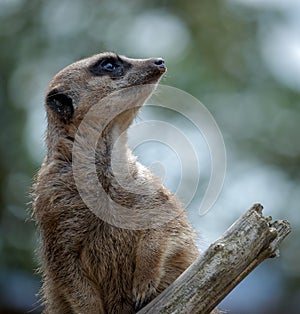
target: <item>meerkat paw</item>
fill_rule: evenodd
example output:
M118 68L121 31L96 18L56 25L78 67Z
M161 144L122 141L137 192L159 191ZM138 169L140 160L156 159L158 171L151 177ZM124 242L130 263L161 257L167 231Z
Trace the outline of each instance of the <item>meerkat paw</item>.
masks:
M151 280L147 280L149 281L145 281L135 282L133 288L133 303L136 311L138 311L150 301L152 296L156 294L156 290L158 285L159 284Z

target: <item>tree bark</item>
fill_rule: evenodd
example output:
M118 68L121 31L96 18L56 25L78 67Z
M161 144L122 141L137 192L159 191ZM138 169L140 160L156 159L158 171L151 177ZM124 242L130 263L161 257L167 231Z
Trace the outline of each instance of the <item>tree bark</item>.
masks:
M166 314L173 313L187 314L194 313L206 314L211 312L234 287L240 282L257 266L267 258L278 256L278 249L279 245L290 232L291 228L289 222L285 220L278 220L271 223L272 217L263 217L262 212L263 207L259 204L256 204L242 216L224 233L222 237L215 241L176 281L145 307L137 313L141 314L160 313Z

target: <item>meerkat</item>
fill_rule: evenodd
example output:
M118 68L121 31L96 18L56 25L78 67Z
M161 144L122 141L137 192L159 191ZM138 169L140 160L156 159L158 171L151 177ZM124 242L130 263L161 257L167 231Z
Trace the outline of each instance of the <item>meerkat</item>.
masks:
M195 242L195 234L180 203L172 193L168 191L150 171L138 163L126 145L126 132L142 104L153 91L166 70L164 60L160 58L140 59L131 59L108 51L74 63L60 71L50 82L46 95L45 104L47 116L46 157L36 177L33 189L33 213L41 238L41 269L43 276L42 292L44 305L44 314L93 314L97 313L126 314L135 313L153 299L174 281L199 255ZM93 212L82 198L78 190L73 171L73 152L76 135L84 118L100 101L100 112L104 117L114 110L118 112L103 129L97 143L95 160L97 176L103 190L113 202L126 208L131 213L154 213L157 208L170 214L171 218L153 226L138 228L125 228L111 221L106 221ZM133 179L139 182L138 187L143 190L135 192L128 191L118 181L112 168L112 154L114 142L122 135L117 156L119 161ZM130 88L150 85L143 91L134 91L134 102L140 102L137 107L127 108L119 113L118 105L107 105L105 101L110 94ZM108 204L106 200L99 200L99 194L90 194L90 202Z

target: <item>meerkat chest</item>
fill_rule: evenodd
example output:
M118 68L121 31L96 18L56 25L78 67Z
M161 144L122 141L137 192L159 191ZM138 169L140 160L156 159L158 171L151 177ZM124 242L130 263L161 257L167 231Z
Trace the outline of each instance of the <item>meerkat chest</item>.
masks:
M128 233L126 230L122 231L116 228L107 228L105 222L102 227L97 228L95 231L90 233L87 237L80 256L83 267L89 271L91 276L96 276L95 280L111 282L111 276L117 276L124 277L124 273L132 273L134 268L138 243L138 237L134 234Z

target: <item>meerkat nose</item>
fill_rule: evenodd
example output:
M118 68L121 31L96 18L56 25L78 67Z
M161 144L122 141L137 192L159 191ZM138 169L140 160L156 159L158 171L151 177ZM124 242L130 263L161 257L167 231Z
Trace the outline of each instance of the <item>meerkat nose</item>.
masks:
M156 59L152 59L154 60L152 61L155 66L162 69L165 69L165 63L164 59L160 58L154 58Z

